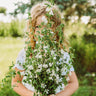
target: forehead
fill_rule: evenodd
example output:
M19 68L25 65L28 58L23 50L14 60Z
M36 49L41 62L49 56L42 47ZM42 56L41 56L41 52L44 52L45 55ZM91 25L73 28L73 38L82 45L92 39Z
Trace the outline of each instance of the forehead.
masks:
M40 25L41 23L42 21L43 23L42 18L42 17L46 15L43 14L39 16L38 16L36 21L36 25Z

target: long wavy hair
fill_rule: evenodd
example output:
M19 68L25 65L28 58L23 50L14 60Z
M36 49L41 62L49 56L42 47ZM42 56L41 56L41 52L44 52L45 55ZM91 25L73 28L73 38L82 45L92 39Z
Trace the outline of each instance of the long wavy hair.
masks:
M52 27L53 32L56 32L55 35L56 33L55 37L56 35L56 40L58 43L60 36L59 38L58 31L55 31L58 26L62 23L63 23L63 21L61 17L62 15L57 5L56 4L52 5L51 3L47 1L42 1L44 2L39 2L35 4L34 3L34 7L33 5L30 11L31 19L27 20L27 29L26 27L28 34L29 32L29 38L25 38L27 39L25 41L29 40L30 42L29 46L30 44L31 46L31 48L34 49L36 42L34 40L35 30L37 17L43 14L44 14L48 13L46 11L47 5L44 4L46 3L52 6L52 8L51 6L54 15L49 19L52 20L54 23ZM63 43L58 47L63 48L63 44L66 48L67 50L68 48L68 43L66 39L65 40L64 28L63 26L62 31L64 36L64 40ZM33 33L33 34L30 33L34 32ZM32 54L31 55L32 57Z

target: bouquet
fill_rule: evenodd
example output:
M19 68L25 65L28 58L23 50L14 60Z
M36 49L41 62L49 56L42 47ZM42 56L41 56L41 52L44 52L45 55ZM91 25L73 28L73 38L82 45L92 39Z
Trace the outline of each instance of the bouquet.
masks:
M38 41L36 41L36 42L34 50L29 45L30 41L30 37L28 42L27 40L25 43L28 46L26 47L25 45L26 51L26 59L23 65L25 72L24 76L26 76L26 80L25 80L22 82L28 83L33 86L34 86L35 89L37 94L34 94L34 96L47 96L52 94L56 94L56 90L60 84L61 86L63 82L65 84L67 84L67 79L69 79L68 77L66 80L64 72L66 72L66 76L68 76L71 65L73 61L72 58L73 55L70 53L69 52L70 58L69 62L67 59L69 57L64 58L64 54L66 54L66 49L64 45L62 49L59 47L62 42L64 39L62 29L64 26L64 24L60 24L57 29L56 31L58 31L59 40L58 42L56 41L55 32L54 32L50 29L49 29L52 25L52 21L47 21L47 20L43 15L42 19L43 18L42 20L44 20L39 27L40 28L44 25L45 25L46 23L47 27L43 27L45 28L40 31L42 32L38 31L38 33L44 34L42 35L35 36L37 35L34 36L38 38ZM49 13L50 7L49 9L47 8L48 13L45 15L50 17L50 16L54 15L52 11L52 9ZM26 33L26 37L28 36L29 38L29 34L27 31ZM30 58L30 53L32 54L32 58ZM33 34L32 32L31 34Z

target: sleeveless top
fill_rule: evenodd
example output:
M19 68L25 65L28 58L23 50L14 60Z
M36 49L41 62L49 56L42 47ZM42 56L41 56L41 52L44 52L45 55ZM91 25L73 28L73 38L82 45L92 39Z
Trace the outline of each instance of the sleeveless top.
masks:
M25 54L25 49L23 49L25 48L21 49L16 59L16 62L14 66L13 67L14 70L16 66L19 70L24 70L23 66L22 65L24 62L26 57ZM24 76L22 81L22 84L28 89L34 92L35 92L34 86L31 85L27 83L23 82L24 79L26 79L26 76ZM63 88L64 90L65 85L63 83L61 87L61 85L56 89L56 93L59 93L62 89ZM68 53L66 52L64 52L64 58L68 57L67 58L66 63L67 61L67 64L70 59L70 57ZM74 71L74 67L72 66L70 69L70 71ZM66 75L66 73L64 72L62 72L62 75ZM24 72L25 71L21 72L21 75L25 74L24 73ZM18 64L18 60L21 64L21 65ZM61 59L60 58L60 60L61 60Z

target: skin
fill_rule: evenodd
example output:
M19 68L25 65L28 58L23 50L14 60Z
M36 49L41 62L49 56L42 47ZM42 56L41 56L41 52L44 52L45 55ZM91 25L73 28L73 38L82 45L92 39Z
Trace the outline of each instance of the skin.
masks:
M72 71L72 75L70 75L72 76L68 75L70 79L68 82L67 86L64 88L65 89L60 92L55 95L58 96L71 96L79 87L79 85L77 77L75 71ZM19 81L22 81L23 78L23 76L20 77L18 73L17 75L17 71L23 72L25 70L20 70L16 68L15 67L16 73L16 74L15 78L12 78L12 80L11 85L14 86L12 85L17 84L15 85L19 87L15 87L12 89L21 96L33 96L34 92L27 89L22 83L22 82L21 83L17 83L17 79ZM40 25L42 21L42 16L44 15L42 15L38 17L37 20L36 26ZM40 29L37 27L35 31L36 36L37 35L43 35L36 32L36 31L40 31L43 27ZM36 39L35 37L36 41L38 41L37 37ZM48 95L51 96L53 95Z

